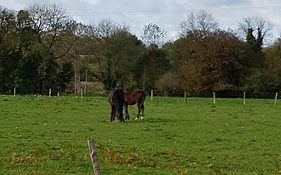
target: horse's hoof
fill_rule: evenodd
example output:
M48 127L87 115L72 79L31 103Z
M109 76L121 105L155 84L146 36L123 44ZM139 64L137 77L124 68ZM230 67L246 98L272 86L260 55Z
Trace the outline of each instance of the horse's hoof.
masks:
M143 120L144 117L139 118L142 120Z

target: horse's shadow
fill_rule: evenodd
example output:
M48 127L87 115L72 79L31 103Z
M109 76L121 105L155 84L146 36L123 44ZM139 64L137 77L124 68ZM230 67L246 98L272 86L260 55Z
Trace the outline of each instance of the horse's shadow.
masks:
M168 119L164 118L166 119L162 118L147 118L149 117L145 118L146 119L142 120L142 122L147 123L168 123L175 122L175 121L171 119Z

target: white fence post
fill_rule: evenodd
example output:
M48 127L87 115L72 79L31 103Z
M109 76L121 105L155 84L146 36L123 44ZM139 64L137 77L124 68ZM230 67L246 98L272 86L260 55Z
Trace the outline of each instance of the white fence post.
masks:
M14 87L14 95L13 95L15 98L16 94L16 87Z
M49 88L49 99L51 96L51 88Z
M243 102L244 106L246 104L245 100L246 102L246 94L244 90L243 95Z
M184 97L186 103L187 101L187 91L184 91Z
M278 104L277 103L278 96L278 92L276 92L275 97L274 105Z
M153 101L153 90L151 90L151 101Z
M214 91L213 92L213 104L216 104L216 95Z

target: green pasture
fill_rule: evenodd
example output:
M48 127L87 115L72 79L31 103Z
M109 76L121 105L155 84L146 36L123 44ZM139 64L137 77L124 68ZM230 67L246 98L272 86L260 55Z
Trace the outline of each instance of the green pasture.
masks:
M131 120L124 123L110 122L109 114L110 110L105 97L92 97L76 98L71 96L67 97L51 97L15 96L0 96L0 174L7 175L31 175L92 174L92 166L88 155L87 140L90 136L94 139L98 152L98 156L102 175L177 175L219 174L240 175L264 175L281 174L281 101L274 105L273 99L247 99L244 106L241 99L217 99L214 105L211 98L190 98L186 103L183 98L161 97L155 97L152 102L147 98L145 102L145 115L143 121L135 121L136 107L128 107L131 115Z

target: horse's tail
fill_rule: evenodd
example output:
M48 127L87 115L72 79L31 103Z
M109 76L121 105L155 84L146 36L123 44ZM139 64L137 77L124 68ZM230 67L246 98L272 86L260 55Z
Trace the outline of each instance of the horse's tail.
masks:
M123 113L124 97L124 93L122 89L117 89L115 92L114 96L116 104L116 109L118 113L119 116L118 116L121 121L123 121Z
M119 89L118 92L118 106L119 104L118 108L120 113L124 112L123 111L124 99L124 93L122 89Z

